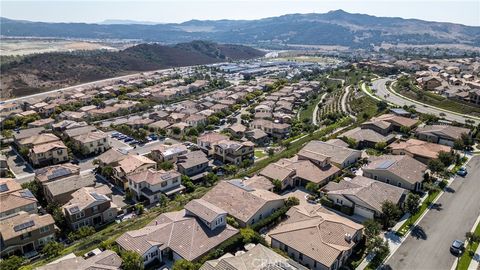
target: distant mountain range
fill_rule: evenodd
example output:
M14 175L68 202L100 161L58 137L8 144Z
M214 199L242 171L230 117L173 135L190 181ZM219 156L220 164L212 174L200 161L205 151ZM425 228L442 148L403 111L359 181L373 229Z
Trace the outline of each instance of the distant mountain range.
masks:
M126 21L122 24L50 23L22 21L0 18L1 25L0 34L6 36L55 37L63 38L114 39L138 39L148 41L171 43L188 42L194 40L209 40L222 43L251 44L293 44L316 45L339 45L358 48L363 48L384 43L396 44L400 43L421 45L426 44L465 44L475 46L480 46L480 27L467 26L458 24L386 17L379 17L361 14L352 14L341 10L337 10L322 14L293 14L256 20L193 20L182 23L156 24L139 24Z
M187 42L171 46L166 46L155 44L140 44L118 52L102 51L96 51L64 53L47 53L32 55L1 65L0 70L2 77L0 89L3 97L14 96L23 96L39 92L85 82L93 81L125 74L166 68L222 62L233 60L249 59L263 56L264 52L246 46L222 44L202 41Z

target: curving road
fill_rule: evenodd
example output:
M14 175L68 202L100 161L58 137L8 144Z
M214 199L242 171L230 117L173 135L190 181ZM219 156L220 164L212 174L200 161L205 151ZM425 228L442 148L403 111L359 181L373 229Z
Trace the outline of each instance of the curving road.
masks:
M390 79L382 78L372 82L372 89L376 90L376 96L391 103L401 106L405 105L410 106L414 105L416 110L421 113L432 114L442 117L450 121L454 121L464 123L466 119L470 119L474 121L477 126L480 122L480 120L473 118L457 113L449 111L439 108L435 107L416 101L412 101L403 97L397 95L392 92L388 89L386 85L387 81L391 81Z

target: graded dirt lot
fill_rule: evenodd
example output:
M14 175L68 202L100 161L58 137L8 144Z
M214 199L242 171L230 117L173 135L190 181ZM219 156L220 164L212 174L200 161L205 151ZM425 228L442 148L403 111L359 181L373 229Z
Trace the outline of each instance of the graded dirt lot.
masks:
M112 46L105 44L96 42L80 41L59 40L27 39L4 39L0 44L0 56L25 55L37 53L56 52L68 51L85 50L96 50L100 49L111 50L113 51L118 49Z

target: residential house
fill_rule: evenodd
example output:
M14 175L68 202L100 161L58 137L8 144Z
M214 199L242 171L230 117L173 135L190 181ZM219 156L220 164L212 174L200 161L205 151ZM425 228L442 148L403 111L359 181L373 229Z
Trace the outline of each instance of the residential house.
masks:
M109 149L110 149L109 138L107 134L99 130L94 131L79 135L71 138L72 143L74 148L84 156L95 155L102 153Z
M5 183L0 184L0 190L6 190L0 193L0 219L10 216L22 211L33 214L37 212L37 208L38 202L34 195L28 189L12 190L8 190L8 188L14 186L10 183Z
M395 140L395 134L389 134L385 136L371 129L366 129L358 127L341 134L339 137L345 137L353 140L358 143L358 147L363 148L374 148L377 143L386 143L387 145L391 143Z
M325 186L322 190L335 205L351 208L353 213L368 219L380 218L382 214L382 204L387 201L389 201L400 207L402 207L408 191L402 188L391 185L362 176L357 176L352 179L347 181L343 180L337 183L332 181Z
M65 218L72 230L77 230L84 226L98 227L107 223L114 221L117 215L118 207L111 201L111 189L105 185L97 187L83 187L71 194L72 199L69 200L62 208Z
M127 153L125 152L120 152L119 150L112 148L111 148L95 158L99 163L99 167L103 167L108 166L114 167L118 166L119 162L127 157Z
M269 232L272 248L277 248L285 252L289 257L310 269L320 270L333 269L338 269L343 266L348 258L352 254L352 250L362 237L363 231L363 226L328 210L319 205L299 205L291 208L287 213L287 220Z
M228 140L224 140L217 143L214 147L214 159L219 161L223 163L230 163L236 165L238 165L245 161L253 161L254 153L254 144L248 141L246 142L240 142Z
M65 162L69 160L68 149L62 141L57 141L55 142L51 142L33 146L28 153L28 157L33 166L36 167L43 166Z
M149 205L160 201L162 193L168 197L181 192L186 188L181 183L181 174L173 170L169 171L159 170L159 171L149 168L149 169L128 175L127 177L128 183L128 187L134 194L136 200L140 201L145 198L148 199Z
M243 182L244 185L253 189L260 189L267 190L273 192L274 190L274 186L271 180L263 176L257 175L255 175L247 179L244 179Z
M47 129L48 129L52 128L52 124L56 121L54 119L50 118L43 118L45 119L40 119L33 122L28 123L28 127L31 128L43 127Z
M13 135L14 142L19 149L23 144L20 142L23 141L25 139L32 137L37 136L45 131L45 128L43 127L39 127L37 128L33 128L23 129L16 131Z
M425 77L421 77L417 79L417 83L424 89L428 90L432 90L441 85L442 81L438 78L433 76L427 76Z
M425 125L425 126L417 128L415 132L416 137L421 140L440 144L449 146L453 146L455 141L461 138L462 134L466 134L470 136L470 129L466 128L453 126L449 125Z
M127 177L128 175L140 172L145 171L151 168L156 170L156 162L146 157L138 155L129 154L126 158L118 162L118 166L114 167L113 172L113 178L117 185L124 189L128 189L128 182Z
M67 269L84 270L120 270L122 265L122 259L118 254L113 251L109 250L105 250L88 258L78 257L71 253L68 255L45 265L37 268L37 270L63 270Z
M58 142L61 140L57 136L51 133L39 133L41 134L31 136L23 139L19 140L16 142L19 149L25 148L30 149L35 146L38 145L56 142Z
M53 218L50 214L41 215L24 212L20 212L8 218L0 220L0 256L5 257L16 254L23 255L27 257L34 257L38 252L36 251L41 251L43 246L49 242L54 240L55 236L55 223Z
M340 174L340 169L332 165L329 157L303 149L296 155L290 159L284 158L274 163L270 164L262 170L259 174L272 180L280 180L282 184L282 189L295 187L296 186L305 186L309 183L313 183L319 186L323 186Z
M409 139L406 141L398 141L392 144L388 147L392 154L397 155L408 155L423 163L428 164L429 161L437 158L440 152L449 152L452 150L451 147L443 145L428 142L415 139Z
M203 151L209 156L213 155L214 153L214 148L217 143L221 141L229 139L229 137L223 134L218 133L214 132L209 132L211 133L206 133L203 135L197 137L197 144L199 148Z
M285 123L277 123L273 121L264 119L254 119L250 124L250 128L253 129L260 129L262 130L269 135L276 138L283 138L288 137L288 135L290 131L290 125Z
M358 150L351 149L347 147L337 145L315 140L308 142L302 150L304 150L316 155L330 157L330 162L341 169L347 167L356 163L362 156L362 152Z
M283 197L264 189L255 189L244 184L242 180L232 180L228 181L221 181L201 198L219 208L224 210L238 222L241 227L250 226L269 216L277 210L284 206L284 201Z
M20 184L13 178L0 178L0 195L2 195L17 191L21 190L22 188Z
M427 166L419 161L407 155L384 155L379 157L371 157L368 165L363 167L363 176L364 176L396 186L415 191L420 191L422 188L422 183L424 179L424 176L427 170Z
M119 237L116 241L121 250L127 250L135 252L142 256L145 265L155 260L163 261L167 258L173 258L174 261L181 259L192 261L196 261L201 257L238 233L238 230L232 227L226 223L226 212L200 199L189 201L184 210L174 212L163 213L142 229L125 233Z
M242 138L244 135L247 129L247 127L246 127L240 123L235 123L226 128L227 132L228 131L234 136L238 138Z
M270 138L269 138L267 133L260 129L253 129L246 132L245 131L245 136L248 140L252 142L257 146L264 146L266 145L270 142Z
M261 244L257 244L246 252L242 252L235 255L228 253L218 259L206 261L199 270L222 270L226 269L233 270L255 270L278 269L301 270L305 270L309 269L288 258L284 257L267 247Z
M191 114L191 115L187 117L184 121L190 126L195 127L202 125L206 125L207 123L207 117L203 115L199 114Z
M84 187L90 187L95 186L96 182L95 176L92 172L87 174L73 175L61 178L57 180L43 183L44 191L44 196L48 203L57 203L61 205L68 203L72 198L72 194L76 191Z
M177 170L182 174L188 176L191 180L195 181L200 179L207 174L210 168L209 164L209 160L204 152L200 150L196 151L189 152L178 157L177 164Z
M158 162L164 162L166 161L174 163L177 161L179 156L187 154L188 152L187 146L179 143L177 144L168 145L162 144L157 146L156 148L152 149L151 153L153 160L154 160Z

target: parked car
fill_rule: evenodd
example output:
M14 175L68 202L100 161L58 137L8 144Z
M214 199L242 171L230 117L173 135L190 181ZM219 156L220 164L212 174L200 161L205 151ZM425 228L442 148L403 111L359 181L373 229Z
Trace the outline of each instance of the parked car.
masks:
M127 137L128 138L124 139L124 142L130 142L134 140L133 138Z
M81 162L77 159L73 159L71 163L77 165Z
M466 173L468 173L466 168L464 167L460 168L457 172L457 175L464 177L468 174Z
M458 240L454 240L450 248L451 253L455 254L453 255L458 255L462 254L465 248L464 243L463 241Z

